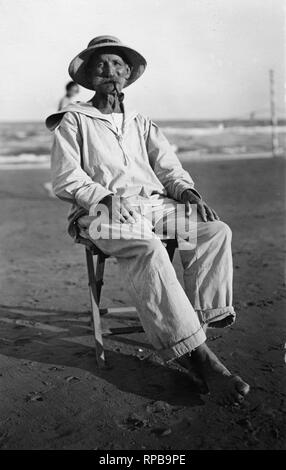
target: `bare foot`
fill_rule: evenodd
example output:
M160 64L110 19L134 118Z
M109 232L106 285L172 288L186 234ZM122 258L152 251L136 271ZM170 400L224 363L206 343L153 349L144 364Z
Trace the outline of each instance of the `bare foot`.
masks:
M251 387L238 376L232 375L228 369L221 363L217 357L204 342L196 350L192 352L191 359L189 359L190 367L195 368L196 370L205 381L211 393L219 402L224 404L235 403L240 403L248 393Z
M193 366L192 361L191 354L187 354L176 359L175 361L180 367L183 371L196 386L201 394L205 394L209 392L208 386L207 385L199 370L196 370L196 367Z
M192 353L188 353L179 357L175 361L180 367L188 376L197 387L200 391L201 394L205 394L209 392L209 389L204 377L201 372L200 367L197 367L195 362L192 359ZM201 325L203 330L206 335L208 326L207 323Z

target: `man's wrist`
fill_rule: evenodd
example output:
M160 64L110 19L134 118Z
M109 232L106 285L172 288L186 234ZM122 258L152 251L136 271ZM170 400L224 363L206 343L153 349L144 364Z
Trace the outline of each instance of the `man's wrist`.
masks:
M109 206L108 205L108 200L110 205L110 200L113 195L114 197L114 194L113 193L109 193L100 200L96 202L92 203L89 209L89 215L94 215L96 214L98 210L98 206L101 204Z
M185 190L184 190L182 194L181 195L181 200L182 202L186 202L190 200L191 199L198 199L202 200L202 196L193 188L189 188Z
M113 197L113 193L110 193L108 194L102 199L97 203L100 204L106 204L106 202L111 201L109 200Z

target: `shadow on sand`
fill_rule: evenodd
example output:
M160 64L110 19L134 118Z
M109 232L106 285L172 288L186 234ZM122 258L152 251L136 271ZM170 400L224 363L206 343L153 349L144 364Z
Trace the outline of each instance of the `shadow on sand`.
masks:
M0 305L0 319L2 332L0 336L0 353L13 358L57 366L77 368L88 372L100 379L108 382L124 392L131 393L153 400L162 400L176 406L186 406L190 407L204 404L198 390L188 377L176 370L164 366L149 358L141 360L136 354L135 346L151 349L145 341L145 334L128 335L128 338L118 335L107 338L105 344L108 368L103 370L96 367L95 354L89 312L80 312L62 311L19 306L8 306ZM120 314L117 318L113 314L109 319L104 317L103 323L111 321L126 326L126 321L138 324L138 318Z

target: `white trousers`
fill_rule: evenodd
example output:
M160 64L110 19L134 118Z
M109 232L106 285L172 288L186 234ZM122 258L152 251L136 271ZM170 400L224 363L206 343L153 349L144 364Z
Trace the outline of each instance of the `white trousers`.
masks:
M213 327L224 327L234 322L235 314L232 304L232 280L233 274L231 244L231 229L222 221L203 222L200 218L186 217L185 213L176 211L177 204L173 199L162 198L151 203L137 206L140 220L132 227L127 223L115 225L101 224L101 234L99 239L94 222L95 218L90 217L91 223L88 228L81 228L81 235L90 239L105 253L117 257L120 276L128 290L149 340L165 361L170 361L195 349L207 339L202 326L206 324ZM184 272L185 290L181 285L161 239L166 223L168 227L167 238L177 238L179 242L179 249ZM142 223L144 227L144 238L137 235L142 232ZM110 226L112 229L114 238L110 238ZM109 236L104 233L104 225ZM185 245L183 240L188 240Z

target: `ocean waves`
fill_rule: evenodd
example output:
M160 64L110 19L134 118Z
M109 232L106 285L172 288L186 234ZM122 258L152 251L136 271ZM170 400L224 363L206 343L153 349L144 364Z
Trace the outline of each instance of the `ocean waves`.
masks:
M208 121L167 121L159 123L161 129L180 158L185 161L212 159L255 158L271 156L272 145L271 138L272 128L268 125L253 124L238 122L233 123ZM50 168L50 150L52 143L52 135L45 127L43 123L0 123L0 169ZM276 127L280 154L284 156L286 145L286 125Z

